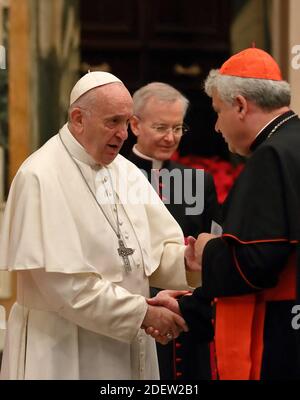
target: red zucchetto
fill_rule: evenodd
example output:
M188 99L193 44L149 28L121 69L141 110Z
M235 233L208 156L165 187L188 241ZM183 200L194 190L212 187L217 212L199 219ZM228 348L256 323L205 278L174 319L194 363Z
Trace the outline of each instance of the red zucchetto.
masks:
M260 49L256 48L248 48L234 55L227 60L222 66L219 71L221 75L228 75L246 78L266 79L278 81L282 80L281 72L279 67L275 60L266 52Z

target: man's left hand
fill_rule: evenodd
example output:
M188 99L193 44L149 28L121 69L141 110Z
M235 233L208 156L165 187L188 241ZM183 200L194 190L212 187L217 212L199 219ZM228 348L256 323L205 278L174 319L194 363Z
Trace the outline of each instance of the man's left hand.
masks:
M219 236L209 233L203 233L199 234L197 239L194 245L194 254L195 258L200 264L202 267L202 263L203 253L204 249L208 241L209 241L218 237Z
M186 270L191 272L194 271L198 272L201 271L201 266L199 260L199 258L197 258L195 245L196 243L196 239L192 236L188 236L186 240L187 243L184 254Z

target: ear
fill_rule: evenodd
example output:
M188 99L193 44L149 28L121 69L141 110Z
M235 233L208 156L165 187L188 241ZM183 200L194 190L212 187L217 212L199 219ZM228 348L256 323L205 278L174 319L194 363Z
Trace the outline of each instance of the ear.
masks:
M245 97L241 95L238 95L235 100L236 102L235 107L236 107L240 118L243 119L247 113L248 111L248 103Z
M81 130L83 126L83 115L81 109L75 107L70 113L70 121L74 128Z
M139 122L140 122L138 117L134 116L133 115L130 119L130 126L133 133L137 138L139 135Z

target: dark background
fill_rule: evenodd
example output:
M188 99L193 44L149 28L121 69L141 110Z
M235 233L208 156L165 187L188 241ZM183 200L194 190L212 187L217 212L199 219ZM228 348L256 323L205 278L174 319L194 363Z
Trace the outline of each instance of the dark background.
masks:
M230 17L239 6L239 2L227 0L212 0L206 1L194 0L81 0L80 5L81 35L81 74L86 73L88 69L105 70L114 74L121 79L132 93L140 87L152 81L161 81L171 84L183 93L190 101L191 105L186 118L186 122L192 130L183 139L180 146L180 156L192 154L208 157L219 156L224 159L228 159L227 147L221 136L214 132L215 115L211 107L211 99L203 92L203 82L211 68L219 68L230 54L230 43L229 39ZM128 139L121 152L125 157L135 141L131 133Z

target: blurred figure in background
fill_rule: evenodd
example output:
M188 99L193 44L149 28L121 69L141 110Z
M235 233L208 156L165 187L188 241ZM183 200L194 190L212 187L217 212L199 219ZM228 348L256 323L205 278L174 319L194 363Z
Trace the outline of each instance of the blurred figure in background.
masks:
M211 232L212 224L220 222L219 207L217 200L215 186L211 175L202 171L188 168L171 160L173 153L177 150L183 135L188 132L188 127L183 123L189 104L189 100L173 87L165 83L153 82L142 87L133 94L134 107L134 114L130 121L131 130L136 137L137 142L128 158L144 172L162 199L167 208L182 228L185 237L192 236L197 237L200 232ZM190 332L182 334L179 338L165 346L157 343L160 371L161 379L211 379L209 342L201 343ZM158 289L152 288L152 295L157 294ZM201 208L197 203L202 202ZM190 204L192 199L195 204Z

